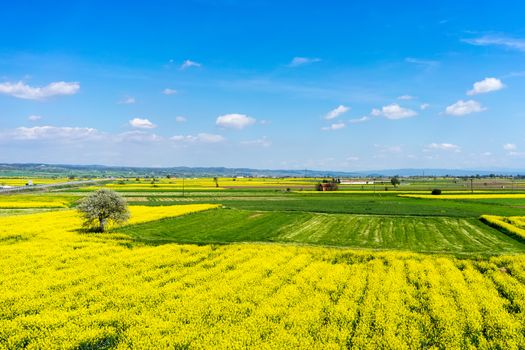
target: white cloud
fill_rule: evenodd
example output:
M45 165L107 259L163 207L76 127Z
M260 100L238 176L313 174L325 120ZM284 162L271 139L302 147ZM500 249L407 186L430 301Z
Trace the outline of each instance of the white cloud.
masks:
M199 63L194 61L189 60L185 60L180 67L181 70L184 70L193 67L200 67L203 66Z
M137 130L117 134L113 134L102 132L94 128L84 127L60 127L46 125L48 126L20 127L3 132L0 132L0 143L7 141L9 144L15 141L26 142L38 142L53 143L57 144L66 143L73 145L77 145L91 147L91 146L110 147L117 144L130 142L134 143L141 142L159 142L165 140L161 136L143 131Z
M183 116L177 116L175 119L175 121L179 123L186 122L187 120L187 118Z
M116 140L120 142L155 142L162 141L163 137L160 136L153 133L143 132L145 131L133 130L135 131L126 132L119 134L116 136Z
M36 115L30 115L28 118L28 120L33 121L37 121L42 119L42 116Z
M508 143L504 145L503 144L503 149L507 151L513 151L517 149L517 146L514 144Z
M262 138L254 140L241 141L241 144L246 145L253 145L265 147L269 147L273 144L272 143L266 136L263 136Z
M171 140L172 140L176 142L189 143L217 143L225 141L225 139L222 135L214 134L202 133L200 133L196 135L177 135L172 137Z
M339 105L339 106L332 110L324 116L324 119L329 120L336 118L341 115L345 113L350 110L350 108L343 105Z
M354 156L349 156L351 157L347 157L346 160L349 161L357 161L361 158Z
M486 157L492 156L492 153L490 152L485 152L481 154L484 156L488 156Z
M420 105L420 109L423 110L425 110L429 108L430 106L430 104L426 103L424 103Z
M318 58L298 57L294 57L290 63L289 62L289 67L296 67L313 63L319 62L322 60Z
M119 104L134 104L136 103L136 99L133 97L126 97L124 98L117 103Z
M412 117L417 115L417 112L407 108L404 108L397 104L392 104L385 106L383 106L381 110L377 109L373 109L371 113L374 116L383 116L391 120L397 120Z
M77 93L80 88L80 84L77 82L67 82L61 81L57 82L53 82L43 87L32 87L20 81L16 83L7 82L5 83L0 83L0 93L23 99L38 100L43 100L49 97L61 95L72 95Z
M368 116L363 116L363 117L355 119L352 119L348 121L353 124L366 122L370 120L371 118Z
M491 46L489 45L499 46L507 48L525 52L525 39L518 39L504 36L494 35L487 35L478 38L464 39L463 41L470 44L480 46Z
M438 150L447 151L460 152L461 148L457 145L449 143L432 143L427 146L428 151L429 150Z
M505 87L503 83L499 79L490 77L489 78L485 78L484 80L476 82L473 85L473 89L467 91L467 95L473 95L486 93L503 89Z
M445 113L449 115L460 116L467 115L473 113L481 112L487 110L479 102L472 100L464 101L460 100L455 103L447 107L446 108Z
M205 143L216 143L225 141L225 138L221 135L217 134L199 133L197 136L199 141Z
M228 114L217 117L216 121L216 125L227 128L239 129L239 130L251 125L255 124L256 119L243 114L238 114L234 113L232 114Z
M381 112L382 114L381 110L374 108L373 108L371 112L372 117L373 116L377 116L375 117L381 116Z
M0 141L36 141L71 142L92 141L103 142L107 145L113 143L117 143L130 141L134 142L157 141L164 140L161 136L143 131L139 130L135 130L117 134L113 134L102 132L94 128L84 127L52 126L46 126L24 127L20 127L3 132L0 132Z
M403 96L399 96L398 99L401 100L410 100L415 99L415 97L410 95L401 95Z
M345 127L346 125L343 123L334 123L329 126L325 127L322 128L322 130L328 131L332 131L341 129Z
M170 95L177 94L177 90L169 88L166 88L161 92L165 95Z
M74 140L98 137L102 136L102 133L93 128L77 127L66 127L44 126L36 126L34 127L19 127L9 132L0 135L0 139L15 140L53 140L57 141L62 140Z
M156 125L151 122L147 119L137 118L135 118L131 120L130 119L129 123L132 127L136 128L145 129L149 129L156 128Z

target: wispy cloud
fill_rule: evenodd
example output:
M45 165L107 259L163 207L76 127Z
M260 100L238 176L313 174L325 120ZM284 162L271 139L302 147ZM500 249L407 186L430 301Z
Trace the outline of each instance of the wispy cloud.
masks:
M51 140L56 141L65 140L69 140L73 141L82 139L99 137L103 134L96 129L84 127L59 127L46 125L48 126L23 127L19 127L13 130L0 134L0 140Z
M175 119L176 122L181 123L182 123L187 121L187 118L183 116L176 116Z
M350 123L354 124L367 122L368 121L372 119L368 116L362 116L364 117L349 120Z
M410 100L415 99L415 97L410 95L402 95L398 97L396 97L400 100Z
M507 151L513 151L517 149L517 146L516 145L511 143L508 143L503 145L503 149Z
M77 82L63 82L65 81L54 82L42 87L33 87L28 85L21 81L14 83L10 82L0 83L0 94L4 94L23 99L36 100L43 100L52 96L65 95L72 95L77 93L80 89L80 84Z
M381 153L391 153L393 154L402 153L402 147L399 145L388 146L376 144L374 144L374 147Z
M164 138L156 134L138 130L132 130L134 131L125 132L117 135L113 138L119 142L127 142L142 143L155 142L159 142L164 140Z
M177 90L169 88L167 88L162 91L162 93L165 95L172 95L177 94Z
M450 151L453 152L460 152L461 148L457 145L449 143L431 143L426 147L425 151L432 150Z
M525 157L525 152L520 152L512 151L508 153L510 156L519 157Z
M245 92L247 91L266 92L273 94L290 94L296 96L319 100L338 100L342 101L353 100L358 100L364 103L379 103L384 100L384 96L379 95L375 89L365 88L357 85L339 84L335 84L326 82L313 84L304 83L292 83L284 80L269 78L267 76L248 79L238 79L220 80L216 82L218 88L223 88L232 89ZM207 84L202 87L209 87L209 82Z
M513 71L515 72L511 72L500 77L505 78L523 77L525 77L525 71Z
M133 97L126 97L118 101L118 104L134 104L136 103L136 99Z
M244 145L252 145L264 147L269 147L273 144L272 143L266 136L261 137L263 138L253 140L241 141L241 144Z
M430 104L426 103L424 103L420 105L420 109L423 110L425 110L429 108L430 106Z
M405 57L405 62L421 66L428 67L426 68L434 67L438 65L439 65L439 61L432 60L422 59L411 57L407 57L406 59Z
M32 121L34 121L32 122L37 121L42 119L42 116L38 115L30 115L28 118L28 120Z
M300 57L294 57L288 65L290 67L296 67L305 65L313 63L319 62L322 60L318 58Z
M323 127L322 126L322 130L327 131L333 131L342 129L346 126L345 123L334 123L329 126Z
M172 137L171 140L176 142L185 143L217 143L225 141L225 138L221 135L217 134L199 133L200 134L192 135L177 135Z
M330 120L334 119L350 110L350 107L345 106L343 105L339 105L339 106L327 113L324 117L324 119L329 120Z
M164 140L161 136L140 130L136 130L115 134L108 133L100 131L94 128L86 127L55 126L45 125L46 126L20 127L10 130L0 132L0 142L11 142L15 141L24 142L40 142L60 144L63 143L85 145L87 144L82 142L92 142L94 147L102 145L108 146L116 143L137 142L155 142Z
M192 67L196 67L197 68L202 66L202 64L194 61L189 60L185 60L180 67L181 70L185 70Z
M472 45L481 46L498 46L503 47L509 49L525 52L525 39L514 38L502 35L486 35L476 38L465 39L461 40Z

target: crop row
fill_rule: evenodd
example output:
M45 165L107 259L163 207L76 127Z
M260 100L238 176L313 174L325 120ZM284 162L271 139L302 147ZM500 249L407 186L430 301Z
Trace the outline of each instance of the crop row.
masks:
M525 217L521 216L516 216L506 217L490 215L482 215L481 218L482 220L490 225L500 229L505 232L519 237L525 241Z

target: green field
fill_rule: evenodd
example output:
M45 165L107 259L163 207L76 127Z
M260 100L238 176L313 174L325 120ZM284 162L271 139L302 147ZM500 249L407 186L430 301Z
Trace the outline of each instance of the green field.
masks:
M155 244L166 243L196 243L201 244L243 242L278 242L338 246L362 248L408 250L418 252L425 252L495 254L525 252L525 244L519 242L498 231L483 224L478 219L464 218L393 216L373 216L296 212L269 212L228 209L219 209L177 218L167 219L139 225L129 226L116 231L132 236L138 241Z
M162 196L144 195L139 202L135 202L133 196L129 196L130 203L152 205L165 205L186 203L219 203L231 208L251 210L300 211L332 213L366 214L383 215L439 216L460 217L476 217L488 213L505 216L522 215L525 211L525 199L479 200L443 200L439 201L426 199L404 198L391 194L381 196L365 194L297 194L293 193L287 194L271 192L246 193L242 195L225 193L213 196L200 196L196 194L186 197L160 195Z

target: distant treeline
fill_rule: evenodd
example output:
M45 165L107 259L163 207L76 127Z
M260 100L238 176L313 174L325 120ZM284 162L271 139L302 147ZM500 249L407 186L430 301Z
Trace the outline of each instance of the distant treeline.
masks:
M31 164L0 164L0 177L23 177L27 176L38 177L76 177L80 178L103 177L164 177L168 176L175 177L233 177L237 176L252 177L300 177L323 178L387 178L392 176L417 178L421 179L438 177L469 178L486 178L505 177L521 179L525 178L525 170L513 171L509 170L501 171L484 171L449 169L392 169L368 171L345 172L341 171L311 170L307 169L299 170L283 170L261 169L216 167L166 167L160 168L90 165L44 164L29 163Z

